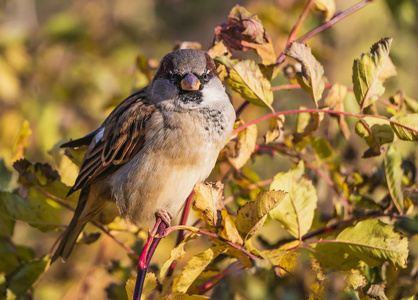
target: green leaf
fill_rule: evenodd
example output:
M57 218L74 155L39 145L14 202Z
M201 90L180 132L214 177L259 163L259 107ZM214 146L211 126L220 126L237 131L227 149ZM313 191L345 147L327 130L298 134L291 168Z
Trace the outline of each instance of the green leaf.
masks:
M192 206L198 217L202 219L211 227L218 227L221 225L222 219L221 211L226 209L223 203L223 183L219 182L211 182L213 183L205 182L199 183L195 185L194 190L193 201Z
M384 159L384 166L385 174L389 192L395 206L400 214L403 214L404 206L404 199L402 189L402 178L403 172L401 167L402 161L402 155L392 146L390 146L387 151L386 155Z
M297 42L293 42L290 47L285 50L284 53L285 55L294 59L299 62L302 66L302 72L296 73L296 78L298 82L301 86L303 90L310 94L316 106L318 102L322 97L323 92L325 87L325 83L323 78L324 70L322 66L315 58L312 54L311 49L308 45L301 43Z
M254 151L256 145L257 137L257 125L253 124L242 130L238 133L238 137L233 149L231 147L228 152L228 159L233 166L237 169L239 169L245 165L245 164L251 156ZM242 124L242 122L237 122L238 124Z
M401 91L399 91L389 98L390 103L400 106L401 108L413 113L418 113L418 102L417 100L407 96Z
M11 273L6 276L8 291L8 295L11 291L11 293L16 296L20 296L26 294L27 290L31 288L32 286L38 279L48 268L50 259L48 255L47 255L42 258L38 260L33 260L22 264L18 267Z
M40 195L29 195L28 198L23 198L18 195L6 192L0 192L0 213L7 217L15 220L19 220L27 222L32 226L39 229L44 232L50 230L56 229L56 226L52 225L42 225L45 224L62 224L58 214L58 210L49 205L44 197Z
M297 120L296 125L293 142L297 143L301 141L306 137L313 134L318 128L320 123L320 118L318 113L314 112L315 113L299 113L297 116ZM307 109L307 107L302 106L298 108L301 110Z
M327 96L324 100L325 106L331 109L336 111L340 111L345 112L344 104L344 100L347 94L347 87L336 82L331 88ZM339 121L340 130L343 134L346 140L349 140L351 134L344 115L340 114L330 114L330 116L335 118Z
M212 247L201 253L194 256L187 264L184 268L181 274L177 276L174 280L173 285L173 292L177 292L186 293L189 288L202 271L220 254L226 252L228 248L226 245Z
M372 45L370 52L363 54L358 58L354 60L353 69L353 87L355 96L361 108L366 107L377 101L379 97L383 94L385 89L382 84L382 81L379 77L384 70L385 64L389 62L389 52L393 38L385 38Z
M245 99L255 105L272 109L271 105L273 101L273 93L271 90L271 82L264 76L256 62L252 60L245 60L234 63L226 57L224 55L217 60L228 67L229 76L226 79L226 83L235 91L241 95Z
M323 267L329 266L343 270L357 268L359 261L362 261L371 267L381 266L384 262L389 262L394 268L398 267L405 268L408 255L408 239L395 231L393 226L384 223L378 220L371 219L362 221L351 227L346 228L339 234L335 240L326 240L322 241L316 245L315 250L316 254L314 254Z
M16 248L15 246L9 237L1 236L0 237L0 268L1 272L9 273L10 272L14 269L20 264L20 260L17 254Z
M270 190L283 190L288 192L288 194L278 206L270 212L270 216L281 223L281 224L289 233L298 238L308 232L311 227L317 202L316 190L311 181L304 178L304 164L301 160L297 167L297 168L285 173L278 173L270 186Z
M9 183L11 179L12 175L11 171L7 169L7 168L5 165L4 159L0 159L0 191L4 191L7 190Z
M157 286L157 279L154 273L150 272L147 272L144 281L143 288L141 296L141 299L146 299ZM129 299L133 299L135 288L136 280L136 276L133 276L126 281L125 287L128 298Z
M244 241L250 238L259 228L263 226L269 212L277 206L285 197L287 193L282 190L263 192L258 194L256 200L248 202L238 210L236 220L236 226L242 238L244 238Z
M62 182L60 176L57 171L52 168L49 164L45 163L32 163L25 159L21 159L14 162L13 166L19 174L19 181L26 185L33 185L39 187L44 191L52 195L62 199L65 199L70 187ZM69 196L68 199L75 202L79 200L78 199L79 191Z
M355 129L356 134L364 139L370 148L365 154L364 157L371 156L375 156L380 155L381 151L381 145L393 142L394 134L389 121L383 119L379 119L372 117L364 117L363 120L369 127L372 133L372 135L365 125L360 121L357 122Z
M400 139L408 141L418 141L418 113L413 113L415 114L400 115L392 116L390 120L395 121L414 129L414 130L409 129L399 125L391 123L390 124L395 133Z
M328 141L321 137L309 137L308 140L309 144L313 149L318 159L323 162L330 163L339 163L339 157L331 146Z
M323 13L325 17L325 21L329 21L335 13L336 9L335 2L334 0L314 0L313 5L313 9L314 9Z

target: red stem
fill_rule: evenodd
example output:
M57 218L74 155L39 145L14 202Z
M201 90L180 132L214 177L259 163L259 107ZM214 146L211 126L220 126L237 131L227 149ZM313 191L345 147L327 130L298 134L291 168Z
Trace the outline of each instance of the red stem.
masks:
M179 225L185 225L187 220L190 207L194 192L192 191L188 197L186 201L185 206L183 210L181 219ZM184 232L183 230L179 230L175 246L179 245L182 242L184 238ZM171 277L172 274L177 263L176 261L173 261L169 268L167 272L166 277Z
M220 273L210 278L203 283L197 287L199 294L204 294L211 289L214 288L218 281L218 279L237 271L243 268L238 262L234 262L225 269Z
M309 0L306 5L297 22L293 28L289 36L286 46L286 48L290 46L290 45L295 39L297 33L301 26L305 20L308 14L310 8L314 2L314 0Z
M399 122L391 120L385 117L376 115L360 114L341 111L328 110L322 109L308 109L304 110L294 110L278 112L272 113L264 116L252 121L245 124L233 131L233 135L239 132L252 125L264 120L281 115L297 114L302 113L321 113L338 114L350 116L359 118L370 117L381 119L385 120L389 122L405 128L418 133L418 130L409 126L402 124Z
M143 249L140 258L138 262L137 271L137 276L134 293L133 300L140 300L141 298L142 291L147 269L150 261L166 229L167 225L162 221L160 217L157 217L157 219L153 229L149 234L149 236L144 248Z
M234 243L214 233L199 229L195 228L197 229L191 231L206 235L219 240L238 250L242 252L254 260L257 259L261 259L263 258L252 254L241 246ZM185 228L180 228L177 226L173 226L165 230L163 234L158 237L165 237L171 233L171 232L182 229L182 230Z

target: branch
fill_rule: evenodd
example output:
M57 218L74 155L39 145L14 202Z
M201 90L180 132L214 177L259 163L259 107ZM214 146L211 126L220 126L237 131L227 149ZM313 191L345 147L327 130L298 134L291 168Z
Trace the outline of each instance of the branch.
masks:
M299 42L303 42L308 39L316 35L326 29L332 26L344 18L362 8L368 4L377 0L363 0L363 1L346 10L335 15L327 22L309 32L297 40ZM285 56L283 52L282 53L278 58L276 64L280 64L284 62Z
M361 114L340 111L321 109L308 109L304 110L294 110L278 112L273 113L269 114L247 123L238 128L233 131L233 135L243 130L251 125L262 121L268 119L281 115L297 114L302 113L320 113L337 114L360 118L369 117L381 119L385 120L393 124L403 127L412 131L418 133L418 130L409 126L402 124L399 122L391 120L386 117L377 115Z
M203 230L189 226L172 226L165 230L163 234L162 235L158 235L158 238L162 238L167 236L168 235L172 232L178 230L188 230L192 232L206 235L219 240L238 250L242 252L252 259L254 260L257 259L263 259L263 258L252 254L248 251L242 248L242 246L236 244L214 233Z
M136 255L134 250L122 242L110 233L110 231L106 229L101 225L98 223L94 221L90 221L93 225L102 231L128 252L128 253L132 255ZM57 197L49 193L40 187L39 186L35 186L43 195L64 207L72 211L75 211L75 209L66 203L65 202L64 200Z
M307 4L306 5L297 22L293 28L289 36L286 46L286 48L290 46L291 44L295 39L297 33L301 26L305 20L308 14L310 8L314 2L314 0L308 0Z

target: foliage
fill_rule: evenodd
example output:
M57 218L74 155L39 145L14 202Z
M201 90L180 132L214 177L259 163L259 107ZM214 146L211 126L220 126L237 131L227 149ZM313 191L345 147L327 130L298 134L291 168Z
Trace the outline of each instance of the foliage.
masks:
M313 42L309 47L304 41L318 34L360 8L377 1L365 0L337 14L334 0L309 0L293 28L269 35L266 29L279 24L265 12L274 9L266 4L251 7L260 12L259 16L238 5L234 6L223 24L216 26L213 43L207 51L216 61L219 74L230 92L238 117L230 143L222 151L210 181L196 185L191 206L194 212L194 226L174 226L167 230L168 240L177 230L186 236L175 245L162 244L145 279L143 295L150 299L313 299L412 299L418 292L416 284L418 220L417 214L418 186L416 176L418 125L418 102L401 91L389 94L391 78L403 73L389 56L398 38L375 37L368 52L357 54L350 71L337 65L338 72L350 74L353 86L336 81L330 84L325 45ZM55 285L65 285L69 291L67 297L74 298L73 281L80 276L81 293L95 295L99 285L109 299L132 298L135 282L135 267L147 232L122 221L111 204L85 231L77 243L89 244L63 267L59 262L51 266L49 249L67 223L66 218L74 209L79 194L66 195L77 173L84 149L62 151L58 147L64 134L82 135L86 123L96 124L102 116L94 114L103 109L100 98L107 99L109 108L117 104L126 88L110 70L112 65L125 64L122 53L137 53L128 46L106 45L110 54L106 65L94 58L102 49L89 43L100 43L105 35L97 26L89 38L82 22L73 14L62 14L49 19L42 29L47 42L43 47L30 44L30 39L12 33L0 43L0 107L4 107L2 125L15 116L14 101L26 104L35 96L26 93L17 101L22 86L34 87L45 81L51 86L51 94L37 91L36 99L45 101L61 94L75 103L65 103L73 108L60 113L56 103L44 108L39 103L33 104L38 115L29 122L20 118L14 145L0 162L0 275L1 299L30 299L39 292L39 298L63 298L63 291L46 283L49 275L55 279ZM137 55L134 88L148 84L156 67L155 59ZM29 77L30 51L45 52L45 57L33 59L41 75ZM54 70L61 62L68 72L58 77L58 82L52 85ZM298 39L294 38L304 23L317 28ZM48 163L38 162L38 154L49 151ZM179 42L176 47L200 47L199 43ZM286 104L283 90L292 94ZM87 270L82 277L75 268ZM48 140L40 133L51 132ZM86 114L93 115L89 120L83 119ZM295 6L294 10L300 12L302 6Z

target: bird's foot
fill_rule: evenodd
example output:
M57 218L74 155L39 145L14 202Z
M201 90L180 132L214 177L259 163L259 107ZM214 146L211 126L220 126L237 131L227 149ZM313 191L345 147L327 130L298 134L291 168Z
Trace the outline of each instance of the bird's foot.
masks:
M172 213L167 209L159 209L155 214L158 219L158 217L168 226L166 227L170 227L171 223L171 221L173 217Z

